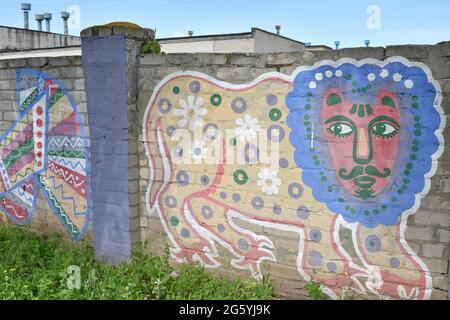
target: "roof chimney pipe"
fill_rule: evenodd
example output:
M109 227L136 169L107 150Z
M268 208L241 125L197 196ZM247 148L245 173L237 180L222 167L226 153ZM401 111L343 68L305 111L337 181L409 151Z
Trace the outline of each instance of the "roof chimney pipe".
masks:
M61 11L61 18L63 19L64 27L64 34L67 35L68 35L69 31L68 33L68 20L70 16L70 13L68 12L63 11L62 13Z
M189 38L190 37L192 37L194 33L193 31L188 31Z
M31 4L27 3L22 3L21 6L21 10L23 11L24 19L24 29L29 29L29 12L31 9Z
M280 35L281 25L276 25L275 28L277 32L277 35Z
M340 41L335 41L336 50L338 50L340 45Z
M41 14L36 14L35 17L36 22L37 20L38 27L38 31L42 31L42 21L44 20L44 16Z
M50 13L44 13L43 16L46 21L46 32L50 32L50 21L52 18L52 14Z

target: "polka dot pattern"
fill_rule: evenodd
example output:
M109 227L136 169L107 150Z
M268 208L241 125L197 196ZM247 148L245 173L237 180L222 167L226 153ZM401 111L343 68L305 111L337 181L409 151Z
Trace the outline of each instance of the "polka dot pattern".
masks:
M365 240L365 246L368 252L369 251L371 253L375 253L381 250L381 241L377 236L373 235L369 235Z

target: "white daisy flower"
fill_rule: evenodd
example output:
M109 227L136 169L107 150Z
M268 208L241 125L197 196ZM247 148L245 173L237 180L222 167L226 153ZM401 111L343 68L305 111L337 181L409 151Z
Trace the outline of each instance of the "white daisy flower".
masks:
M208 112L206 108L201 108L204 103L204 99L200 97L196 99L194 96L190 95L187 100L181 99L180 98L179 103L183 109L174 109L174 115L182 118L176 123L180 127L185 127L187 124L190 131L193 132L196 125L201 126L203 123L203 118Z
M205 158L207 149L206 148L205 143L202 139L201 141L197 140L193 143L191 150L191 155L192 159L197 160L202 160Z
M242 141L254 139L257 137L257 133L260 129L260 126L256 123L258 123L258 119L253 117L252 116L247 114L244 118L245 119L237 118L235 122L238 127L235 129L235 133L238 138Z
M279 188L277 188L281 185L281 181L282 180L277 177L277 171L271 171L267 168L263 168L258 174L258 180L257 184L260 186L262 191L268 195L278 194L279 192Z

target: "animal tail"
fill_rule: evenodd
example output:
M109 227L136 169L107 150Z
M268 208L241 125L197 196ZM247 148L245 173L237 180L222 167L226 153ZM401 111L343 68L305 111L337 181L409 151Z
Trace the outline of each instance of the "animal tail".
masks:
M164 193L168 184L172 179L171 158L166 143L163 132L163 126L162 128L161 118L158 117L153 128L149 123L146 128L148 140L146 146L150 161L150 178L147 196L148 206L149 210L153 209L157 203L158 198Z

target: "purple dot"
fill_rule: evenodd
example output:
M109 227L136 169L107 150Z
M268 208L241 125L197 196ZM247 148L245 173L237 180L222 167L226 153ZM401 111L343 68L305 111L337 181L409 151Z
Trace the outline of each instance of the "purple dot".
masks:
M220 195L221 199L226 199L227 198L227 194L224 192L220 192Z
M237 245L238 243L238 246L241 250L246 251L249 249L249 244L247 240L242 238L240 240L239 238Z
M367 250L371 253L375 253L379 251L381 248L381 241L377 236L373 235L369 235L365 240L365 246Z
M209 123L205 125L203 130L203 134L205 138L211 140L215 140L217 137L219 133L219 130L217 125L213 123Z
M337 268L336 263L332 262L328 262L327 265L327 269L328 271L333 273L336 272Z
M221 233L223 233L225 230L225 228L223 224L218 224L217 226L217 230Z
M266 96L266 103L271 106L275 106L278 102L278 100L277 96L273 94L270 94Z
M285 135L285 130L279 125L271 125L267 130L267 136L270 141L276 142L280 142L284 139Z
M242 154L246 163L257 163L259 159L260 153L259 149L256 145L252 144L246 144L243 150L243 154Z
M276 215L280 215L282 213L282 209L280 205L276 204L274 204L273 209L273 213Z
M177 205L177 201L175 197L170 195L166 197L166 201L165 202L167 207L170 208L175 208Z
M176 130L177 129L173 126L168 126L166 130L167 135L170 137L173 135Z
M188 238L190 237L190 233L188 229L184 228L181 230L181 236L184 238Z
M189 183L189 177L187 173L188 172L183 171L179 171L176 176L176 180L179 185L184 187L188 185Z
M237 193L234 193L232 196L233 201L238 202L241 200L241 196Z
M296 199L300 198L303 194L303 186L298 183L293 183L289 185L288 189L288 193L292 198Z
M233 111L234 112L239 114L245 112L247 109L247 103L243 98L240 97L234 98L231 103L231 107Z
M208 176L207 175L203 175L201 178L201 181L202 185L206 185L205 186L209 184L209 180L210 181Z
M264 207L264 200L260 197L254 197L251 202L254 209L260 210L261 209Z
M322 240L322 235L320 230L316 229L312 229L310 232L310 239L315 242L320 242L321 238Z
M396 268L398 268L400 266L400 262L399 259L398 259L394 257L390 259L390 263L391 267Z
M297 216L302 219L308 219L309 215L309 211L305 206L301 206L297 208Z
M158 105L158 109L161 113L165 114L169 113L173 106L171 102L166 98L164 98L160 100Z
M203 206L201 210L201 213L203 217L207 219L211 219L213 216L213 209L212 211L211 207L207 206Z
M284 169L289 167L289 161L287 159L283 158L279 159L279 165L281 168L285 168Z
M321 266L323 258L322 257L321 253L320 253L316 251L312 251L309 255L309 257L308 261L310 265L318 267Z
M192 93L198 93L200 90L200 83L197 81L193 81L189 84L189 88Z

